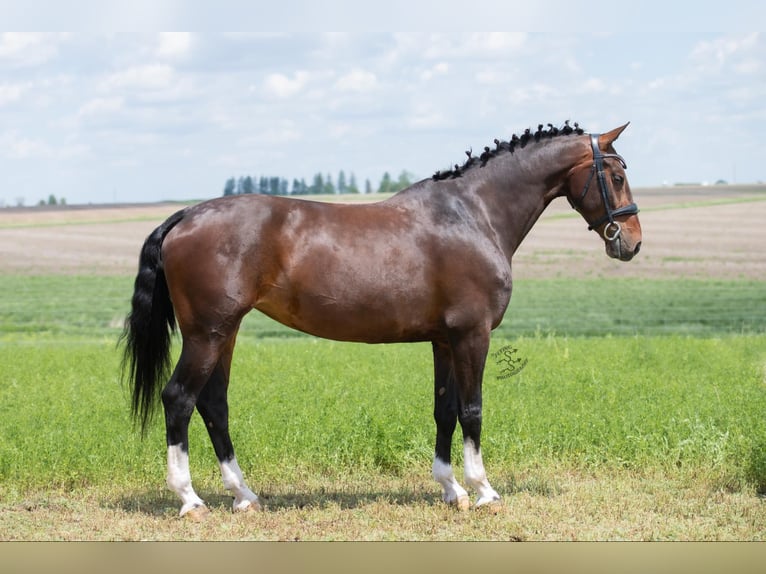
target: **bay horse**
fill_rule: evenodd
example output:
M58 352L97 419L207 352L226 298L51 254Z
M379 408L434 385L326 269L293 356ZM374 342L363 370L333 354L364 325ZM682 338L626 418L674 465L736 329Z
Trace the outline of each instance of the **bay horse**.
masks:
M145 431L158 394L164 407L167 445L167 486L181 498L180 514L201 519L208 509L192 487L188 453L188 426L195 407L204 421L217 456L224 485L233 495L233 510L261 509L261 501L245 482L229 434L227 391L236 336L242 319L253 308L290 327L323 338L366 343L431 342L434 362L434 414L436 433L432 475L441 486L443 501L464 510L470 507L468 492L456 481L451 464L451 439L459 420L463 436L465 485L475 491L477 508L501 500L488 481L481 455L482 379L492 330L501 323L512 292L511 257L552 199L564 196L605 243L606 255L627 262L639 252L643 236L622 160L612 145L628 124L602 134L588 134L567 122L561 129L548 124L496 144L452 169L439 172L380 202L355 205L326 203L274 196L244 195L216 198L178 211L155 229L143 244L129 313L125 321L123 375L131 381L132 413ZM172 374L161 392L159 385L169 373L171 336L177 325L182 335L182 349Z

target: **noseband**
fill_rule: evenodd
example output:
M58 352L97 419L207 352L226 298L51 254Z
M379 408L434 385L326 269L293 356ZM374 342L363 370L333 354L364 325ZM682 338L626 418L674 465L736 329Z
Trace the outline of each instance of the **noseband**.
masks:
M600 150L598 144L599 134L591 134L590 137L593 154L593 162L590 173L583 190L576 202L569 200L573 207L579 211L579 207L588 191L595 173L599 189L605 209L605 214L593 223L589 223L588 230L592 230L607 222L603 232L604 238L608 241L613 241L617 239L621 232L620 222L615 221L615 217L626 215L636 215L639 211L637 205L633 203L613 210L609 199L603 162L607 158L617 159L625 170L627 167L624 159L619 154L603 154Z

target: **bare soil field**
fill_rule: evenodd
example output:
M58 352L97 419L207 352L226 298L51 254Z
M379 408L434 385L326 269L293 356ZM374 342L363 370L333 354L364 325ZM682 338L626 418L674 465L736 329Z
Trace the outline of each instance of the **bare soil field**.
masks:
M641 253L627 265L605 257L603 244L562 198L554 201L531 231L514 258L514 277L519 278L583 277L708 278L742 278L766 280L766 185L646 188L635 190L634 195L639 206L644 239ZM77 206L50 208L0 209L0 272L28 274L132 274L136 269L139 250L144 239L163 219L182 207L174 202L141 205Z

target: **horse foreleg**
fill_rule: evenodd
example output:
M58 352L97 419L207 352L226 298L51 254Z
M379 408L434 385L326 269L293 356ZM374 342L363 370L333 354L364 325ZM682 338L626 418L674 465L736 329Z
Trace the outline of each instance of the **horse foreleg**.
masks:
M463 432L464 460L464 475L467 486L475 490L478 494L476 505L478 507L499 501L500 497L488 481L482 458L480 446L482 421L482 379L489 343L489 333L481 331L456 339L453 345L453 362L459 387L458 392L459 401L458 416Z
M236 458L228 427L228 410L227 391L233 342L229 349L222 357L208 382L200 394L197 404L197 408L204 421L218 460L224 487L234 494L233 511L261 510L262 506L257 495L251 491L246 483Z
M455 478L451 463L451 446L452 438L457 422L457 396L450 349L445 345L433 343L434 371L434 419L437 427L435 452L432 469L433 478L443 487L442 498L444 502L456 506L462 510L467 510L470 505L468 494Z

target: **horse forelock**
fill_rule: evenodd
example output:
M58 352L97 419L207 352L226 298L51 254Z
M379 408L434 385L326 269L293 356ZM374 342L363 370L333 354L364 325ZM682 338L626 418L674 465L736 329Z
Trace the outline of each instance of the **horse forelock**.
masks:
M462 165L455 164L454 168L434 173L431 179L438 181L461 177L465 171L478 166L482 167L497 156L506 153L512 154L518 149L524 149L527 145L556 137L574 135L581 135L585 133L576 121L572 127L567 119L562 127L557 127L550 123L545 126L539 123L536 132L529 128L525 129L521 136L514 134L507 142L499 139L494 140L495 149L485 146L483 151L478 157L473 155L472 149L466 151L467 158Z

